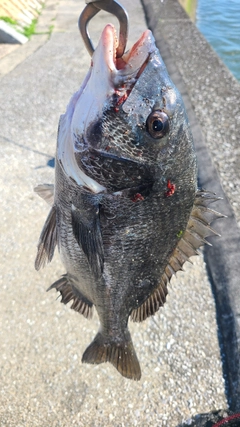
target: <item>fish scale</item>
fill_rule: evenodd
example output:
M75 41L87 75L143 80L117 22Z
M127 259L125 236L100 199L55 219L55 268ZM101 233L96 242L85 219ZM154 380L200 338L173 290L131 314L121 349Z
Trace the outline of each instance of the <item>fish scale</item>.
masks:
M141 370L128 328L129 317L139 322L156 313L166 300L168 285L172 277L206 241L206 237L215 234L209 223L222 216L207 206L218 199L212 193L197 189L197 168L192 136L181 96L170 79L150 30L144 33L131 51L120 60L114 57L116 42L114 27L109 24L105 28L93 56L92 65L82 87L71 99L65 114L60 118L57 147L55 174L55 186L39 185L35 191L50 204L51 208L39 240L35 266L38 270L53 259L54 249L58 247L66 273L48 288L60 291L64 305L71 301L71 308L90 319L94 308L98 313L100 324L99 332L83 354L82 362L95 364L110 362L125 377L136 380L141 378ZM119 82L129 88L130 79L132 87L118 98Z

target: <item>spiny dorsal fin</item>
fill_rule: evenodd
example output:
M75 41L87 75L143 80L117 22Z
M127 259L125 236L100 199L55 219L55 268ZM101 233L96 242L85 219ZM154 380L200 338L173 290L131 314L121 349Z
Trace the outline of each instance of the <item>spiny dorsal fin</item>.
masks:
M41 184L34 188L34 191L51 206L53 205L54 201L54 185L52 184Z
M56 210L54 205L50 211L41 233L38 245L38 249L36 258L35 263L35 269L38 270L46 265L46 263L51 262L54 254L55 247L57 243L57 237L56 214Z
M132 311L131 316L133 321L141 322L151 315L154 315L165 302L167 293L167 285L173 275L175 275L177 271L182 270L183 264L187 261L191 262L189 258L194 255L198 255L198 249L205 244L211 245L205 238L212 235L219 235L210 227L210 223L215 219L225 217L221 214L208 208L209 204L220 199L215 196L215 194L204 190L199 190L196 195L194 203L185 232L184 232L170 258L164 272L159 285L148 298L139 308Z
M141 376L141 370L131 339L129 332L126 333L126 339L121 342L113 342L104 337L99 331L92 343L88 346L84 353L82 357L82 362L85 363L96 364L100 364L106 362L110 362L119 372L123 376L130 379L136 380L140 380Z
M60 292L62 298L60 302L66 304L72 300L73 300L72 304L70 308L82 314L84 317L89 319L92 318L93 310L93 304L85 298L79 295L79 292L76 294L73 289L71 284L69 284L68 280L67 275L63 275L60 279L53 283L47 290L48 291L55 288L56 290Z
M196 194L196 196L194 202L194 206L200 205L206 207L208 207L208 205L216 201L221 200L221 197L217 197L215 193L208 191L204 189L199 189ZM224 217L223 215L220 216Z

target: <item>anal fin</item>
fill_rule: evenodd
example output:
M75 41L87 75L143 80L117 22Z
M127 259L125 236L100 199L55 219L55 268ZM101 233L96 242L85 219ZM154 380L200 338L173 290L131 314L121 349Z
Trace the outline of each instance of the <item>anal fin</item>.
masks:
M100 364L106 362L110 362L118 371L121 375L127 378L135 380L140 380L141 376L141 371L139 363L131 339L129 332L128 334L128 338L122 342L115 342L109 341L103 337L103 335L99 332L93 341L85 351L82 357L82 362L85 363L96 364Z
M56 210L54 206L53 206L50 211L43 228L39 240L37 254L35 262L35 269L38 270L46 265L46 263L51 262L54 254L55 247L57 243L57 237L56 214Z
M53 283L47 290L48 291L55 288L56 290L60 292L62 298L61 301L62 303L66 304L72 300L73 300L72 304L70 308L80 313L86 318L90 319L92 317L93 311L93 303L88 300L84 297L76 290L74 288L68 281L68 279L67 275L63 275L60 279Z

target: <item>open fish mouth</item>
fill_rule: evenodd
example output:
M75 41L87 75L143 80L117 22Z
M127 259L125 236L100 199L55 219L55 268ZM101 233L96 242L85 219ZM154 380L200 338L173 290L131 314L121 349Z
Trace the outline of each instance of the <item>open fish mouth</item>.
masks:
M118 39L116 33L115 27L109 23L104 29L102 33L101 39L101 43L104 51L103 59L107 65L108 64L110 70L117 70L121 72L120 74L129 74L134 73L139 70L144 64L147 60L151 51L154 51L149 47L155 48L151 31L147 30L142 34L138 41L134 44L130 50L124 53L122 57L117 58L116 54L118 45Z
M116 53L117 55L118 40L114 25L108 24L104 29L98 46L101 46L101 62L107 66L109 71L109 76L112 81L113 86L116 90L116 94L123 97L122 98L121 102L125 101L135 83L145 68L149 59L150 55L156 48L152 34L150 30L146 30L141 36L138 41L134 44L130 50L125 53L122 57L117 58ZM93 55L93 66L95 60Z

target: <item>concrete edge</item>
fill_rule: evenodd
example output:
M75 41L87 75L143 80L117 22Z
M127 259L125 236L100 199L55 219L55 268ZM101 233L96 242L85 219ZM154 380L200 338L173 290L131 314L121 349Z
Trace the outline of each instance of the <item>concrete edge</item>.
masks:
M50 37L51 34L50 27L54 18L56 18L57 12L58 0L52 0L47 2L47 7L42 8L41 13L38 18L38 20L36 28L36 32L24 45L18 44L17 49L8 53L1 58L0 59L0 79L14 69L46 43Z
M49 36L43 35L32 36L32 40L23 45L19 45L16 49L4 56L0 61L0 79L9 73L13 70L19 65L27 58L30 56L45 44Z
M8 43L12 44L16 43L21 44L25 44L28 40L28 38L22 34L17 31L7 23L0 19L0 43Z
M213 164L205 142L185 85L177 65L168 45L167 35L162 31L161 22L161 3L154 0L141 0L145 14L148 27L152 30L162 57L167 67L169 74L181 93L183 98L191 126L198 160L199 178L199 186L214 192L224 199L214 204L213 208L225 214L227 218L217 221L213 228L223 237L213 240L214 247L205 247L204 255L216 305L219 342L223 366L223 373L225 380L225 386L229 407L234 412L240 411L240 335L239 318L240 296L238 280L240 276L240 265L238 252L240 247L240 232L231 206L222 188L218 173ZM196 27L190 20L180 4L175 0L174 8L177 12L178 19L173 19L172 26L183 25L183 21L187 20L192 26L193 31L196 31ZM165 16L172 13L172 1L164 4ZM212 56L216 55L209 46ZM227 68L222 63L223 69Z

